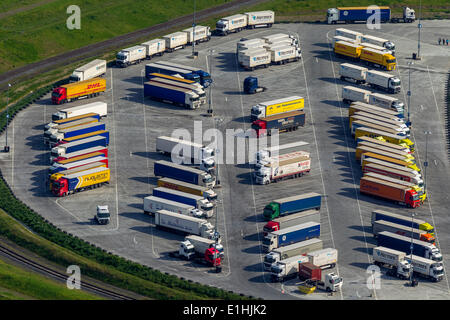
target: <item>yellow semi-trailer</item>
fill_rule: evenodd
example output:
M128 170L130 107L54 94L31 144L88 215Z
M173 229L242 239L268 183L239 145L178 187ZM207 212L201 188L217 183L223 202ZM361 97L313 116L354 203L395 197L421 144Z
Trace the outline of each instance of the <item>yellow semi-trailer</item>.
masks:
M409 147L412 152L414 152L414 148L415 144L409 139L402 136L391 134L388 132L371 128L365 127L360 127L355 130L355 140L362 136L366 136L374 138L381 137L387 141L388 142L400 145L407 147Z
M72 101L77 99L86 97L90 98L98 95L106 90L106 80L102 78L95 78L91 79L74 83L63 85L54 89L52 93L52 104L61 104Z
M349 58L353 60L357 60L360 58L363 47L359 44L341 41L337 41L334 45L334 53L339 57Z
M381 145L380 144L363 141L359 141L361 142L358 142L358 147L361 146L366 146L378 149L389 152L394 153L401 155L404 155L406 158L411 159L415 159L413 155L412 155L408 152L401 149L395 148L390 147Z
M362 162L362 166L363 172L366 165L377 165L400 171L404 172L408 174L411 174L415 176L420 180L421 178L421 174L417 171L406 166L394 163L379 159L371 158L367 157L369 158L365 158Z
M396 66L396 60L394 56L388 53L378 50L371 48L365 47L361 47L360 54L359 58L368 65L378 67L383 69L389 71L395 70Z
M360 127L364 127L371 128L402 136L406 138L408 137L408 135L405 130L403 130L399 127L393 127L386 125L382 125L378 123L374 123L374 121L364 120L353 120L351 128L351 133L353 137L355 134L355 130Z
M98 167L97 168L91 169L84 171L77 172L73 174L62 177L52 183L52 192L54 195L59 197L64 196L88 189L99 187L105 183L109 182L110 178L110 168Z
M298 111L304 109L304 98L299 96L292 96L284 98L262 102L252 107L250 116L252 121L274 115L292 111Z
M372 104L365 103L361 101L354 101L356 102L352 102L348 110L348 115L349 117L353 115L354 113L359 112L363 112L375 114L383 114L383 115L396 117L403 118L403 113L400 112L395 109L387 108L380 106Z
M410 168L418 172L420 172L419 168L416 164L401 158L401 157L380 151L375 152L377 153L372 152L368 152L362 153L361 158L361 166L364 166L365 160L369 158L370 159L376 159L384 161Z
M362 136L357 139L357 144L364 143L362 142L367 143L366 142L374 145L378 145L383 147L387 147L394 150L401 151L411 154L412 154L411 150L409 148L399 145L397 145L380 139L384 139L380 137L378 138L371 138L366 136Z
M381 147L378 145L373 146L373 144L364 144L364 143L358 145L355 151L355 157L358 162L361 158L361 155L366 152L371 152L384 155L384 152L386 153L385 155L395 155L401 157L402 157L407 161L411 161L415 163L415 158L413 157L408 153L403 152L390 149L389 148Z

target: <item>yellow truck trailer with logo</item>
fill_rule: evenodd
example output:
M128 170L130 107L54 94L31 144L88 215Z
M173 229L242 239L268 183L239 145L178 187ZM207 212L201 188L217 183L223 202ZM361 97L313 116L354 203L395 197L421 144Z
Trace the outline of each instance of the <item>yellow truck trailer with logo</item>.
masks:
M110 168L98 167L91 169L87 170L78 172L62 177L57 180L52 182L52 193L56 196L60 197L84 190L98 187L110 181Z
M390 148L391 149L398 151L402 151L411 154L413 154L409 148L399 145L388 142L381 137L373 138L366 136L362 136L357 139L357 144L363 143L363 142Z
M361 154L361 165L363 168L365 164L365 160L368 158L373 158L384 161L403 166L414 170L418 172L422 171L421 170L416 164L409 161L409 162L404 159L399 158L398 156L392 157L391 154L386 155L381 151L376 153L372 152L365 152Z
M254 121L263 118L283 113L294 111L299 111L304 109L304 98L299 96L291 96L285 98L262 102L256 105L251 108L251 120Z
M361 52L361 50L364 48L359 44L342 41L336 41L334 45L334 52L338 57L342 57L351 58L356 60L360 58Z
M362 143L358 143L358 145L356 149L356 155L355 153L356 160L360 160L361 155L364 150L373 149L386 152L397 155L402 156L406 159L408 159L414 162L415 164L415 157L410 154L406 152L379 145L380 144L376 144L365 142L360 142Z

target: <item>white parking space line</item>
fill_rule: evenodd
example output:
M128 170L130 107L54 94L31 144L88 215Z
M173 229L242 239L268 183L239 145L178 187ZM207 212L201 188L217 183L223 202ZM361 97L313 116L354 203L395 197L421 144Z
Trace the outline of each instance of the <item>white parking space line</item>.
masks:
M114 163L115 187L115 191L116 213L116 227L113 229L108 231L117 231L119 228L119 210L118 189L118 179L117 162L118 162L116 146L116 131L115 120L114 101L114 97L113 76L113 68L111 68L111 74L110 72L111 80L111 97L112 119L113 135Z
M316 147L318 165L320 174L321 181L322 183L323 195L327 194L325 187L325 183L323 178L322 165L321 167L320 157L314 122L313 114L312 110L311 103L307 81L306 70L303 63L302 65L306 91L307 96L309 111L310 111L311 125L313 130L313 134L315 143L315 149ZM327 197L323 197L324 201L325 201L328 220L330 231L330 235L333 248L336 248L333 235L333 231L330 217L329 208ZM339 265L340 264L336 263L336 270L339 275ZM300 44L300 37L298 33L296 33L297 39ZM341 300L343 300L342 290L339 291ZM302 60L304 57L303 52L302 54Z

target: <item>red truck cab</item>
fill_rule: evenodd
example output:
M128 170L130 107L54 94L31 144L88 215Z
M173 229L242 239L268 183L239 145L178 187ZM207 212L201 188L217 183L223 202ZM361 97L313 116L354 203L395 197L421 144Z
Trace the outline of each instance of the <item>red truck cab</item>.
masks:
M220 252L214 248L210 248L206 249L204 257L205 261L209 263L212 266L220 266L221 264Z
M255 130L256 134L257 139L258 138L261 136L265 135L266 131L266 122L259 119L254 121L253 121L252 125L252 129Z
M57 180L52 182L51 186L52 190L51 190L54 195L60 197L68 194L68 180L64 178L60 178Z
M405 203L412 208L416 208L420 206L422 202L418 194L415 190L411 189L412 190L408 190L405 195Z
M67 98L66 89L63 87L58 87L53 90L51 99L53 104L62 104Z
M265 224L267 225L264 225L263 230L264 235L266 235L268 233L280 230L279 223L272 221L270 221Z

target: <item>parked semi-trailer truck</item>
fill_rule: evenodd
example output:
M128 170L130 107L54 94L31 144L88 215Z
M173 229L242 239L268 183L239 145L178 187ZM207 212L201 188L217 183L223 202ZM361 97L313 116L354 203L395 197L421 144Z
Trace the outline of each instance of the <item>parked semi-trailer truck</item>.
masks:
M121 67L126 67L130 65L139 63L145 59L146 59L147 55L147 50L145 46L141 45L136 45L138 46L128 47L130 48L123 49L117 53L116 58L116 64Z
M65 165L74 162L83 160L88 159L99 156L103 157L107 157L103 152L95 151L97 152L92 152L90 153L77 156L74 157L70 159L60 159L57 161L55 161L51 164L54 165L56 164L61 165Z
M165 78L156 77L152 77L151 80L160 83L169 85L186 89L191 90L196 94L200 97L199 98L200 104L205 104L206 102L206 96L205 92L203 88L200 88L195 85L169 79Z
M373 88L386 91L390 93L396 93L400 92L401 88L401 81L397 76L387 73L374 70L368 70L366 78L366 82Z
M49 130L56 129L61 125L65 125L70 123L71 122L82 120L86 118L94 118L98 119L99 122L100 120L100 115L96 113L86 113L88 114L83 114L76 116L71 116L67 118L58 120L53 120L44 127L44 133Z
M204 87L199 83L193 80L189 80L184 78L180 76L173 76L165 74L159 73L151 73L147 75L150 80L154 78L162 78L178 82L188 84L195 86L197 90L203 90L204 92Z
M184 49L186 46L188 42L188 36L186 32L177 32L162 36L165 41L166 52L172 52L179 49Z
M317 238L311 239L295 243L286 246L280 247L266 254L264 258L264 270L269 271L274 264L279 261L293 256L300 255L304 255L312 251L319 250L323 248L323 241Z
M82 125L94 123L98 123L99 119L98 115L97 117L89 117L59 125L56 126L52 126L51 128L44 132L44 144L49 144L50 137L55 134L56 134L60 131L66 130L77 127Z
M374 163L366 164L363 168L363 174L371 172L380 174L406 181L411 182L415 184L420 187L423 187L424 182L420 174L416 173L412 173L409 171L415 171L408 168L403 167L394 165L386 162L387 166L381 165ZM391 166L399 167L400 169L392 168ZM401 170L405 168L407 170Z
M85 165L90 164L96 162L100 162L105 163L106 167L108 167L109 161L108 163L108 158L107 158L103 156L98 156L96 157L90 158L77 161L66 164L60 164L56 163L54 164L48 169L49 175L74 168L81 167Z
M306 173L310 173L311 163L311 159L309 153L301 151L291 153L278 156L273 162L265 164L258 168L255 172L255 179L256 183L261 185L279 181L286 179L301 177Z
M58 111L52 114L52 121L55 121L69 118L84 115L95 113L101 117L107 117L107 104L103 102L94 102L92 103L86 104L74 107L66 108Z
M426 199L426 195L427 195L423 187L418 186L413 183L394 178L376 173L366 173L364 176L370 177L400 185L410 188L416 191L419 196L420 199L423 203Z
M391 143L404 146L409 147L412 152L416 151L415 150L414 147L415 147L414 143L409 139L404 137L404 136L397 135L384 131L366 127L360 127L355 129L355 140L362 136L366 136L374 138L378 137L382 137L385 140Z
M315 209L307 210L303 211L293 214L289 214L289 215L276 218L266 223L263 228L263 233L264 237L268 233L280 230L285 228L304 223L309 222L320 222L320 211Z
M187 215L183 215L165 210L158 210L155 214L154 224L157 227L187 234L191 234L196 235L210 239L214 239L214 226L210 223L203 219L192 217Z
M411 263L414 274L424 278L430 279L435 282L441 281L444 276L444 268L442 262L437 262L433 260L425 258L415 255L406 255L406 260Z
M373 256L374 264L380 267L384 267L388 268L388 275L394 276L402 279L406 279L410 278L411 271L411 267L410 263L406 259L406 253L396 250L380 246L373 249Z
M297 130L299 126L304 126L305 122L305 112L301 111L292 111L267 117L263 118L253 121L252 125L252 129L256 131L256 135L258 138L267 134L269 137L272 133L271 130L277 130L280 132L285 132L293 131Z
M64 196L88 189L96 188L110 181L110 168L98 167L90 170L82 171L62 177L57 180L52 182L52 193L56 196L60 197Z
M421 201L419 196L417 192L412 188L390 182L383 180L365 176L360 179L360 192L366 194L390 200L396 202L400 204L404 204L409 207L413 208L417 208L421 205Z
M204 171L183 165L177 164L162 160L155 162L154 167L154 174L155 176L171 178L198 185L205 186L210 188L215 186L216 179L210 174Z
M157 183L158 187L163 187L180 191L193 194L195 195L202 196L206 199L213 201L217 199L217 195L212 189L202 186L196 185L178 180L169 178L160 178Z
M259 103L251 108L251 112L250 117L252 121L263 118L287 112L303 110L304 108L304 98L299 96L290 96L285 98L267 101Z
M363 34L359 32L343 28L337 28L335 31L335 36L340 36L352 39L353 40L357 43L360 43L362 38Z
M392 41L385 39L369 35L363 35L361 38L361 42L363 43L367 43L375 45L386 48L386 49L391 50L394 54L395 52L395 45Z
M350 128L352 136L354 136L356 129L360 127L371 128L378 130L405 137L409 137L409 132L410 132L408 127L402 127L399 125L393 125L372 119L368 118L364 118L364 119L352 121L352 124Z
M265 220L272 220L278 217L312 209L316 210L320 210L321 204L321 195L313 192L309 192L311 193L307 193L295 196L288 197L272 201L272 202L265 206L263 214Z
M403 235L409 237L430 243L435 245L435 237L423 230L412 228L411 227L383 220L377 220L372 223L372 227L373 237L377 237L380 232L387 231L397 234Z
M372 66L378 67L388 71L396 70L396 58L392 54L382 51L367 47L363 47L361 50L360 60L367 65Z
M366 6L367 7L345 7L329 8L327 11L327 20L328 24L335 24L339 22L349 23L360 22L365 22L369 21L369 18L374 15L374 9ZM407 7L403 7L403 13L402 17L391 17L391 9L387 6L378 6L379 14L379 22L394 22L392 23L403 22L409 23L415 21L415 11Z
M245 54L241 56L241 62L240 60L241 65L244 69L252 71L257 68L263 67L266 68L271 64L271 54L270 52L265 50L260 50L262 51L245 51Z
M194 75L199 77L199 81L202 86L206 88L207 87L212 83L212 79L210 74L207 72L197 67L193 67L181 64L173 63L175 62L162 61L158 61L157 64L169 67L176 68L180 70L186 70Z
M374 221L381 220L387 221L406 226L425 231L429 234L434 235L434 227L428 223L423 220L417 218L411 219L412 217L389 212L382 210L374 210L371 217L372 225Z
M187 33L187 44L192 45L195 41L195 44L208 41L212 38L211 37L210 27L207 26L195 25L195 29L194 27L188 28L183 30L183 32Z
M50 136L49 140L49 144L52 149L58 142L59 142L65 139L97 131L101 130L105 130L105 123L99 122L94 122L90 123L84 124L77 126L59 130L55 133Z
M148 41L141 44L141 46L145 47L146 55L146 59L150 59L157 55L157 56L161 56L164 54L165 50L165 40L161 39L154 39L149 41Z
M147 79L150 80L151 78L150 74L156 73L168 75L173 76L180 76L184 79L191 80L200 83L201 81L200 76L190 70L183 68L179 68L158 63L154 62L155 63L146 64L145 69L145 74Z
M340 79L345 81L349 81L349 80L356 83L357 84L361 84L365 83L366 78L366 74L368 70L367 68L347 63L341 63L340 66L339 71Z
M180 242L179 249L177 253L172 253L170 254L177 257L181 257L187 260L192 260L198 262L204 263L210 266L219 267L221 264L221 259L224 255L222 245L220 244L215 245L215 241L194 235L189 235L191 236L186 236L185 240Z
M57 157L52 159L51 164L62 161L75 159L79 157L88 157L95 156L99 155L97 153L103 154L106 158L108 155L108 150L106 147L98 146L68 153L62 156Z
M357 112L362 112L378 114L382 114L393 116L404 119L403 108L401 110L397 110L397 107L393 107L392 109L390 104L387 108L377 105L368 104L367 102L359 101L355 101L350 104L348 111L348 115L349 117L353 115Z
M177 214L187 215L199 218L205 217L205 214L194 206L187 204L170 200L163 198L155 196L149 196L144 198L143 203L143 207L144 213L149 214L155 214L159 210L166 210L172 212L179 213Z
M282 282L287 279L297 277L299 265L303 263L308 262L308 257L303 255L297 255L277 262L273 265L272 265L270 270L271 272L271 278L273 282Z
M303 141L296 141L298 142L289 143L281 145L275 145L270 147L266 147L259 150L255 153L255 159L257 163L270 162L271 162L270 159L276 156L280 155L280 151L286 151L282 153L287 153L295 151L297 151L300 146L308 145L308 143Z
M99 146L103 147L107 147L107 142L105 137L99 136L95 136L97 137L92 137L85 139L75 141L70 143L62 144L51 149L50 162L59 157L65 156L67 154L78 151Z
M289 245L293 243L320 237L320 223L312 222L308 222L306 223L290 227L277 231L270 233L262 239L262 245L264 252L269 252L277 248L284 246Z
M96 59L74 70L72 74L69 78L69 82L77 82L91 79L97 77L103 76L106 72L106 60Z
M102 78L96 78L82 81L74 83L63 85L52 90L52 104L61 104L73 101L82 98L88 98L92 97L97 96L102 92L106 91L106 80Z
M415 154L408 148L410 147L394 144L386 141L384 138L380 137L373 138L366 136L362 136L357 139L357 143L359 144L365 142L373 144L376 144L381 146L386 147L400 151L407 152L411 154Z
M51 175L50 176L48 180L49 184L49 190L52 191L53 187L53 182L58 181L60 178L75 174L82 171L85 171L97 168L108 168L107 164L103 162L92 162L92 163L84 165L84 166L73 168L71 169L58 172Z
M381 246L390 248L410 254L411 252L411 243L412 245L412 253L418 256L436 261L442 261L442 255L437 247L427 242L396 234L387 231L383 231L378 234L378 246Z
M171 155L172 160L178 162L186 164L196 164L200 166L200 169L209 172L213 172L215 168L215 153L214 149L191 141L165 136L158 136L156 142L156 151Z
M270 52L271 56L271 60L272 64L277 64L279 65L291 62L298 61L301 57L301 49L297 48L293 46L279 45L281 46L271 47L271 48L267 50Z
M203 212L205 218L209 218L213 216L214 210L214 204L202 196L198 196L193 194L187 193L180 191L163 187L158 187L153 189L153 196L159 197L173 201L187 204L195 207Z
M225 17L219 20L216 24L216 32L220 35L227 35L230 33L235 32L239 32L246 28L248 23L248 16L244 14L236 14L236 15Z
M384 108L398 111L399 113L403 113L404 111L404 103L398 99L397 98L382 94L378 93L371 93L367 102L372 105L379 106Z
M183 107L191 109L196 109L200 107L200 97L192 90L175 86L165 84L154 81L150 81L145 83L144 84L144 95L149 98L157 101L166 102Z
M346 103L356 102L357 101L368 102L371 92L367 90L351 86L344 86L342 89L342 94L343 102Z
M57 143L53 146L58 146L64 144L86 139L92 137L100 136L105 138L106 140L106 144L108 147L109 143L109 131L105 130L99 130L79 135L67 138L65 138Z
M385 114L378 115L374 113L358 112L356 112L350 117L349 122L350 127L351 125L353 120L359 120L368 121L369 119L377 121L379 121L383 124L386 124L398 126L408 133L409 134L410 133L410 129L409 128L404 122L401 118L394 118L389 116L383 115ZM397 147L400 148L400 146Z

